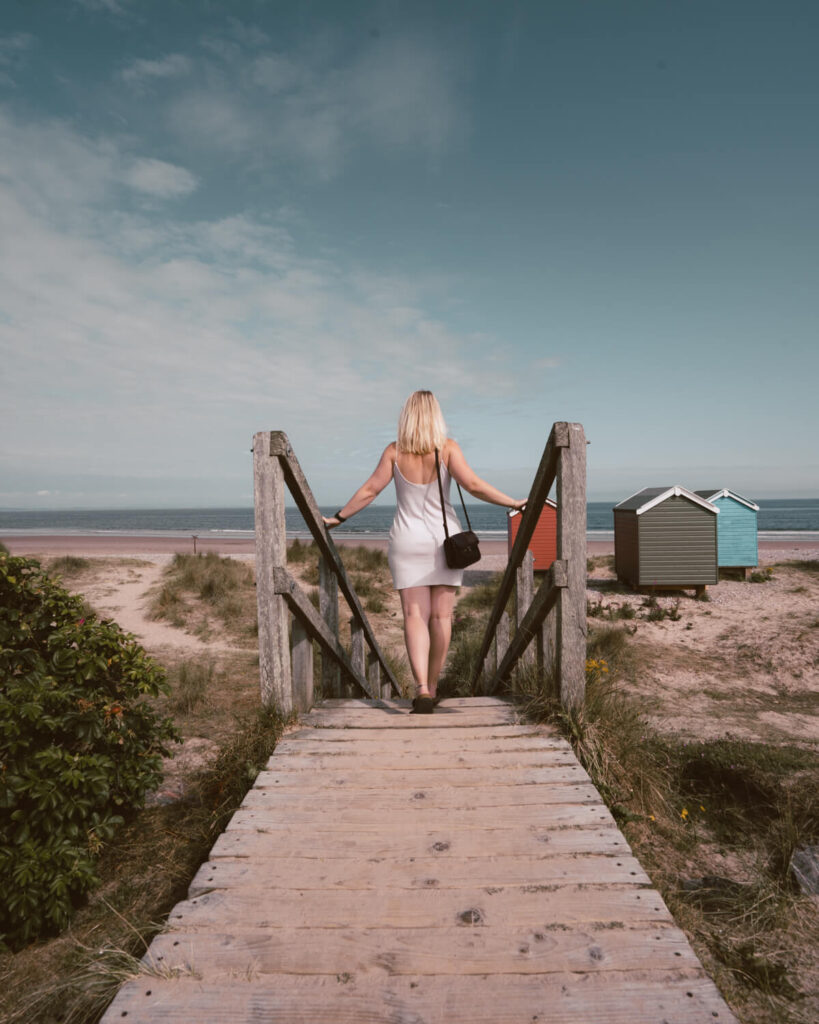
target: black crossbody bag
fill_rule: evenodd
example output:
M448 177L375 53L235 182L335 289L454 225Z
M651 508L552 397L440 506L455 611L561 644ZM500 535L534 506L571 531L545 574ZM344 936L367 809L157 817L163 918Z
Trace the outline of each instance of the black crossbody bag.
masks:
M436 471L440 496L445 535L444 550L447 566L452 569L462 569L480 560L479 540L476 534L472 531L471 526L460 486L456 480L461 502L469 529L466 531L450 535L446 518L446 510L440 473L439 452L435 448Z

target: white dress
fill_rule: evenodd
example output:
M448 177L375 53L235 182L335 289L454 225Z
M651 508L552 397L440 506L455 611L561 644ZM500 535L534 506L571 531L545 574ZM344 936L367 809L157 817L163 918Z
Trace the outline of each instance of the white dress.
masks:
M396 491L397 507L389 537L388 558L395 589L399 590L419 586L448 585L461 586L463 570L448 568L442 547L445 537L438 482L435 476L429 484L415 484L406 479L395 463L393 474ZM462 528L449 501L451 478L442 459L440 469L449 534L461 532Z

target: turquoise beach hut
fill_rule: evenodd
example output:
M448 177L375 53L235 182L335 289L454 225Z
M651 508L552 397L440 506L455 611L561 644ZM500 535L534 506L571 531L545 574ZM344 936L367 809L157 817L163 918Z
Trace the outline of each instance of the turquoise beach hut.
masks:
M758 566L758 551L757 534L759 505L726 488L697 490L695 493L717 507L719 511L717 527L718 549L718 568L744 569Z

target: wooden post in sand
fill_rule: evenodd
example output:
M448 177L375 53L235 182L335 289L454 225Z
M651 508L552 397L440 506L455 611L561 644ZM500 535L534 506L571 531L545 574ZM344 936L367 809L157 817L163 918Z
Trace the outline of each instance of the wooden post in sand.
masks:
M296 710L303 712L310 710L313 704L313 691L314 687L313 676L313 643L297 616L293 616L292 622L291 633L293 692Z
M337 637L339 624L338 607L338 583L337 578L326 558L322 556L319 562L319 611L331 632ZM341 674L337 663L332 659L322 656L322 693L325 698L336 698L342 696L341 687Z
M269 432L260 432L254 435L253 455L254 463L255 547L259 636L259 660L262 704L266 707L276 707L284 717L290 715L293 709L289 629L289 614L283 597L274 592L273 569L286 566L285 487L283 472L278 457L271 449L271 436Z
M516 626L518 629L533 599L534 593L534 575L533 571L534 555L528 548L523 557L521 564L516 571L515 596ZM520 678L535 664L535 651L530 645L522 655L515 671L515 677Z
M557 559L566 561L567 568L567 586L559 590L555 609L556 629L556 676L560 703L565 709L575 710L582 705L585 694L585 671L587 630L586 605L586 440L582 425L578 423L569 423L569 446L563 450L557 466L556 480L557 500Z
M350 620L351 642L351 663L361 676L366 677L367 673L365 636L362 624L353 616ZM352 684L348 683L344 686L345 696L355 696Z

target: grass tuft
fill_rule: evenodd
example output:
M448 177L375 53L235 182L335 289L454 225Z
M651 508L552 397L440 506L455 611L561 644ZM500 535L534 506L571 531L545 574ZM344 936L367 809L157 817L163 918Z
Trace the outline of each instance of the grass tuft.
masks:
M67 575L75 574L83 571L89 568L91 564L90 560L83 557L71 555L66 555L55 558L49 562L49 571Z
M215 665L212 659L201 660L190 659L173 666L168 673L168 678L172 691L170 706L175 713L189 714L207 702L208 691L215 678Z
M193 555L177 554L163 574L164 582L154 594L148 612L153 619L166 619L179 628L194 629L201 633L209 632L209 616L213 617L232 632L239 635L252 636L256 634L256 599L253 573L247 564L211 553Z

